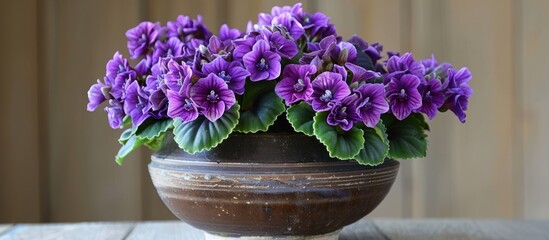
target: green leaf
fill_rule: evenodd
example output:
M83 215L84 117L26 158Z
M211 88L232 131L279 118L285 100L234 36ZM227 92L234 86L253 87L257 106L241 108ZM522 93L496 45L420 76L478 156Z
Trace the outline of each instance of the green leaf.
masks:
M118 153L115 158L115 161L121 166L123 162L125 157L130 154L133 150L139 147L145 143L145 139L141 139L134 135L131 135L123 145L120 149Z
M152 150L154 151L158 151L161 147L163 143L166 136L166 132L165 131L161 133L159 133L161 134L157 137L151 139L146 142L145 145L146 146Z
M301 132L308 136L314 136L313 122L314 123L315 112L310 105L303 101L298 104L292 106L287 109L287 119L290 123L296 132Z
M239 119L239 105L236 104L223 114L223 116L214 122L212 122L202 116L195 120L184 124L180 118L174 119L174 139L182 149L191 154L194 154L205 150L209 150L216 146L229 136L238 123Z
M270 126L273 125L278 116L284 112L285 108L284 104L282 103L282 99L279 98L274 91L276 81L266 81L254 82L248 81L246 84L246 88L243 96L241 109L242 111L239 122L235 129L237 131L247 133L254 133L260 131L267 131Z
M121 135L118 140L120 144L124 145L129 139L131 137L135 134L134 133L132 128L127 128L129 129L124 130L122 134Z
M242 111L239 122L235 129L237 131L247 133L254 133L260 131L267 131L270 126L274 124L275 120L286 110L285 106L280 98L276 94L273 90L260 95L256 97L253 105L246 110Z
M385 127L381 120L375 128L363 127L365 143L363 149L354 157L360 164L374 166L383 163L388 153L389 149L389 141L388 141Z
M321 142L327 147L330 157L338 158L342 160L351 159L359 153L359 152L364 146L365 139L364 138L364 131L356 127L351 128L349 131L344 131L337 126L332 126L327 124L326 120L328 113L326 112L320 112L315 115L313 127L314 133L319 140Z
M422 121L420 117L415 116L411 116L401 121L398 120L390 114L384 114L382 117L384 123L387 128L387 133L390 146L388 157L396 159L406 159L422 157L426 157L427 147L427 142L426 138L427 136L424 132L426 124L424 120Z
M165 118L167 119L163 119L151 121L151 123L146 125L142 124L143 125L139 126L135 133L139 138L147 139L149 140L154 139L158 137L163 133L167 131L169 128L173 126L173 120L169 118Z

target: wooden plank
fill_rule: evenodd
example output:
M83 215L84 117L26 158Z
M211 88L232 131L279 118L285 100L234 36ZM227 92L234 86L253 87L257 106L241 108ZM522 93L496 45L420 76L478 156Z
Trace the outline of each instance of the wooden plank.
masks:
M0 224L0 236L6 232L9 232L7 231L13 227L13 225L11 224Z
M514 182L521 177L514 170L514 158L521 150L514 140L518 136L514 130L518 121L516 112L518 107L515 103L518 98L514 80L515 60L513 53L513 28L512 1L508 0L498 1L496 5L493 1L468 1L446 1L443 6L446 35L445 46L447 55L445 60L453 63L455 67L468 66L473 75L473 79L470 83L475 92L470 100L466 125L462 125L451 113L445 114L453 120L445 125L446 138L437 138L440 143L451 145L447 152L440 152L430 156L437 161L444 161L448 165L440 167L452 169L451 175L441 175L435 170L429 172L435 177L425 176L426 180L436 184L440 178L451 178L451 202L444 203L450 209L447 216L460 217L496 217L509 218L518 216L520 211L515 204L517 197Z
M18 225L6 234L0 237L0 240L21 240L30 239L53 240L78 239L87 240L122 240L131 230L134 224L132 223L76 223L74 224L26 224Z
M549 149L547 139L549 132L549 113L547 109L547 103L544 99L548 95L549 83L547 76L549 48L547 44L549 40L549 32L546 25L549 21L549 16L546 12L549 7L549 2L541 0L533 1L517 1L517 9L521 18L518 24L518 57L521 61L518 67L519 71L517 77L519 83L517 88L520 89L522 110L518 115L522 117L522 126L518 126L523 130L523 135L517 138L517 142L521 143L523 147L523 157L515 160L522 161L523 185L523 190L521 194L523 202L524 213L523 218L546 219L549 215L549 193L547 186L549 176L546 171L549 167Z
M357 222L346 227L341 231L339 236L339 240L384 240L386 239L382 232L377 228L372 220L361 220Z
M113 2L108 0L88 1L57 0L47 2L55 5L45 18L53 16L54 20L45 39L53 39L51 45L41 47L47 50L47 60L52 61L52 72L39 80L47 82L46 87L40 91L47 91L48 103L48 124L47 141L50 169L48 173L49 177L50 216L47 220L56 222L79 221L141 219L141 194L140 181L143 176L139 170L147 164L140 160L138 154L132 154L120 168L113 160L120 146L116 141L121 132L110 128L102 105L93 114L86 111L87 98L85 93L97 78L103 80L106 63L118 49L127 58L125 31L137 25L139 20L138 11L140 0L125 0Z
M204 239L204 233L200 230L196 229L185 223L180 221L170 221L166 222L143 222L136 225L130 235L125 240L145 240L152 239L175 240L200 240Z
M41 117L38 113L38 83L37 60L38 56L37 15L37 0L25 0L21 1L0 1L0 25L4 32L3 36L13 36L0 39L0 50L5 57L0 60L3 74L1 82L0 97L2 112L0 119L0 131L4 137L0 145L0 206L0 222L27 222L40 221L41 216L40 201L40 179L39 168L41 164L39 149L39 122Z
M502 240L523 239L531 239L536 240L547 239L549 235L549 221L516 221L494 220L459 220L437 219L431 219L427 220L375 220L374 223L387 238L394 240L407 239L411 240L450 239L498 239Z

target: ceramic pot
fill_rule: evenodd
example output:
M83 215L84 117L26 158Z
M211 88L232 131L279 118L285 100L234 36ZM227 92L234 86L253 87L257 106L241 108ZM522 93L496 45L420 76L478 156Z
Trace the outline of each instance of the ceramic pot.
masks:
M205 231L207 239L335 239L342 228L364 217L374 209L388 193L397 175L399 163L393 160L386 160L384 164L374 167L363 166L353 161L342 161L329 157L324 146L315 139L301 134L277 134L234 134L212 150L192 155L186 153L178 147L173 140L167 140L159 151L153 155L149 168L150 175L159 195L169 209L180 219L197 228Z

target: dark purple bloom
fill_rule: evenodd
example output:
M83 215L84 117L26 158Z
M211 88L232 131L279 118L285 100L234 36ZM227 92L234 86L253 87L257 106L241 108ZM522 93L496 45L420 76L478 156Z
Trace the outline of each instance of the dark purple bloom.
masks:
M234 92L230 90L224 80L211 72L207 77L199 79L191 89L191 98L195 101L197 105L201 107L201 112L206 118L212 122L214 122L222 116L224 112L232 107L236 102Z
M300 16L298 18L304 29L308 30L309 34L313 36L317 33L320 28L328 26L330 18L324 14L320 12L316 12L318 13L310 14L308 13L304 13Z
M244 55L252 51L252 48L257 41L257 36L247 35L243 38L238 39L233 42L235 47L234 51L233 52L233 56L234 60L238 60L238 61L242 59ZM256 32L252 32L251 34L257 34Z
M350 63L346 63L345 65L353 74L353 76L351 82L352 83L358 82L359 84L364 83L373 79L381 77L382 76L378 73L373 71L367 70L357 65Z
M167 22L167 38L176 37L180 39L183 43L187 43L194 39L200 40L204 41L209 39L212 34L202 22L202 17L199 15L196 20L190 18L189 16L179 15L175 21L171 21Z
M332 59L338 64L343 65L347 62L352 62L352 63L356 62L357 55L357 51L355 47L351 43L345 42L340 42L336 46L331 53L332 55Z
M126 97L124 103L124 112L132 118L132 122L134 126L138 126L144 121L151 116L150 111L152 107L149 101L149 97L148 93L139 86L138 82L134 81L134 82L130 84L127 88L126 93Z
M155 64L160 58L170 57L174 57L179 56L183 54L183 49L184 45L183 44L178 38L172 37L166 42L160 42L160 41L155 44L155 49L152 56L152 60Z
M340 126L345 132L351 129L355 123L361 121L360 117L357 113L356 105L357 95L353 94L346 97L340 101L330 102L331 110L327 117L327 124L334 126Z
M117 51L111 60L109 60L106 66L106 76L111 79L113 79L119 74L130 70L130 67L127 59L126 59Z
M388 74L384 75L386 83L394 77L399 78L405 74L411 74L416 76L421 79L423 79L425 75L425 67L420 63L415 61L411 53L406 53L400 57L396 55L389 58L387 64L387 68Z
M103 93L103 89L102 89L105 85L97 79L97 83L92 85L88 91L87 93L88 95L89 102L87 105L87 110L91 112L95 110L98 106L106 100L105 93Z
M203 109L196 104L194 100L190 97L191 89L191 81L185 81L178 92L171 90L167 90L167 96L169 101L167 115L173 119L177 118L181 118L184 123L192 121L199 117L199 112Z
M471 87L468 84L472 77L472 75L468 68L462 68L458 71L451 69L448 72L448 77L444 85L447 86L445 94L446 98L445 107L449 109L456 114L456 115L463 124L466 120L466 114L465 112L468 108L468 98L472 95L473 91Z
M419 85L418 90L422 97L422 106L418 110L418 111L426 114L431 121L435 117L437 113L439 108L444 104L445 98L444 94L440 80L436 79L433 79Z
M275 17L280 15L284 13L288 13L292 16L296 16L301 15L303 11L301 3L296 3L295 5L291 6L281 6L283 7L276 6L271 9L271 14L263 13L258 14L258 25L261 26L269 26L271 25L274 18Z
M265 80L272 80L280 76L281 68L281 57L277 53L270 51L270 47L268 43L264 40L258 40L254 45L251 52L244 55L243 60L246 69L250 74L250 80L254 81Z
M204 64L202 69L204 74L208 75L211 73L215 74L219 77L225 81L229 88L237 94L242 95L244 92L244 87L246 78L250 75L242 66L242 65L239 61L227 62L224 58L219 57L209 63Z
M110 87L109 88L109 94L115 99L123 99L125 94L125 90L126 86L130 84L136 80L137 78L136 72L132 70L124 72L123 72L119 74L112 80L107 77L106 79L105 77L105 84ZM108 100L112 97L107 97Z
M287 12L285 12L280 14L272 19L271 24L274 26L283 26L288 32L292 38L296 41L304 34L305 30L301 24L293 17L291 13Z
M130 53L130 58L135 59L145 55L149 53L149 48L153 47L158 37L158 32L159 24L150 22L142 22L137 26L131 29L126 32L126 36L128 40L127 47Z
M361 119L366 126L372 128L376 126L379 121L381 115L389 110L389 106L385 98L385 88L383 84L364 84L359 87L354 91L358 96L356 103L356 110Z
M326 111L331 109L330 103L340 101L351 93L351 92L348 86L340 74L329 72L323 72L314 79L312 83L313 91L310 102L312 106L315 111Z
M193 73L191 67L184 63L179 63L173 60L169 60L171 61L168 64L168 72L165 77L165 81L168 88L174 91L179 92L181 88L184 84L186 82L191 81L192 73Z
M229 44L230 42L231 41L240 38L242 34L239 29L234 29L229 28L227 24L223 24L220 28L219 33L219 39L225 44Z
M310 53L304 53L300 61L303 65L311 62L315 57L319 57L324 61L330 62L336 64L343 65L347 62L355 62L357 57L357 51L355 47L351 44L347 42L343 42L337 43L336 37L332 35L320 40L320 43L309 42L307 46Z
M165 79L168 72L168 65L169 61L173 61L169 58L161 58L152 68L152 74L147 76L146 80L146 84L144 88L149 94L149 100L152 105L152 110L156 111L165 109L167 104L166 91L168 87Z
M123 123L123 120L126 115L125 116L124 110L121 103L116 100L112 99L110 100L109 101L109 106L105 107L105 109L104 109L107 113L109 124L113 129L121 128Z
M343 80L346 81L347 79L348 74L346 69L345 68L345 67L338 65L333 65L332 72L337 73L341 75Z
M144 76L150 73L151 68L153 64L152 59L152 57L148 55L144 58L136 65L134 69L136 72L138 76Z
M411 74L405 74L399 78L393 77L386 87L386 93L392 113L398 120L402 120L409 116L413 111L421 107L422 99L421 95L418 91L418 87L420 83L420 79L416 76Z
M299 51L295 41L286 38L280 33L282 32L275 32L271 33L270 31L267 30L263 31L267 40L268 40L271 47L271 51L273 51L279 54L280 56L288 58L293 58L298 52Z
M282 74L282 80L276 85L275 90L276 94L284 100L288 106L301 100L308 101L313 91L310 76L316 72L316 68L314 66L310 65L288 64L285 68Z
M359 37L355 35L348 40L348 42L356 46L358 46L358 51L362 51L368 55L372 61L374 66L376 64L378 60L382 58L381 55L381 51L383 50L383 46L376 42L371 45L370 45L365 41Z

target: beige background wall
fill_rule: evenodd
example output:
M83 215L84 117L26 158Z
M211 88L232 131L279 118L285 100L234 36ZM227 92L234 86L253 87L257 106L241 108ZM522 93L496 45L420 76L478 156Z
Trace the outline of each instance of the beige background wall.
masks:
M308 12L322 11L331 16L340 34L347 38L356 32L370 42L381 41L387 50L412 51L416 58L427 58L434 52L439 59L452 62L456 66L469 66L474 76L472 83L475 93L470 102L467 125L461 125L452 114L443 115L431 122L429 158L403 162L398 181L388 197L371 217L460 217L483 218L549 218L549 143L549 78L546 73L549 68L549 1L541 0L400 0L380 1L344 0L339 1L304 1L304 7ZM180 14L192 15L201 14L212 31L216 31L223 22L243 29L248 19L256 19L257 12L268 11L274 5L289 4L293 1L255 1L109 0L1 0L0 5L0 74L0 222L75 221L159 219L173 218L162 205L152 187L146 169L149 153L145 150L132 155L121 168L112 160L119 146L116 141L119 132L111 130L102 111L86 113L86 92L95 79L104 74L104 65L116 50L124 50L126 56L124 32L142 20L160 21L164 23Z

